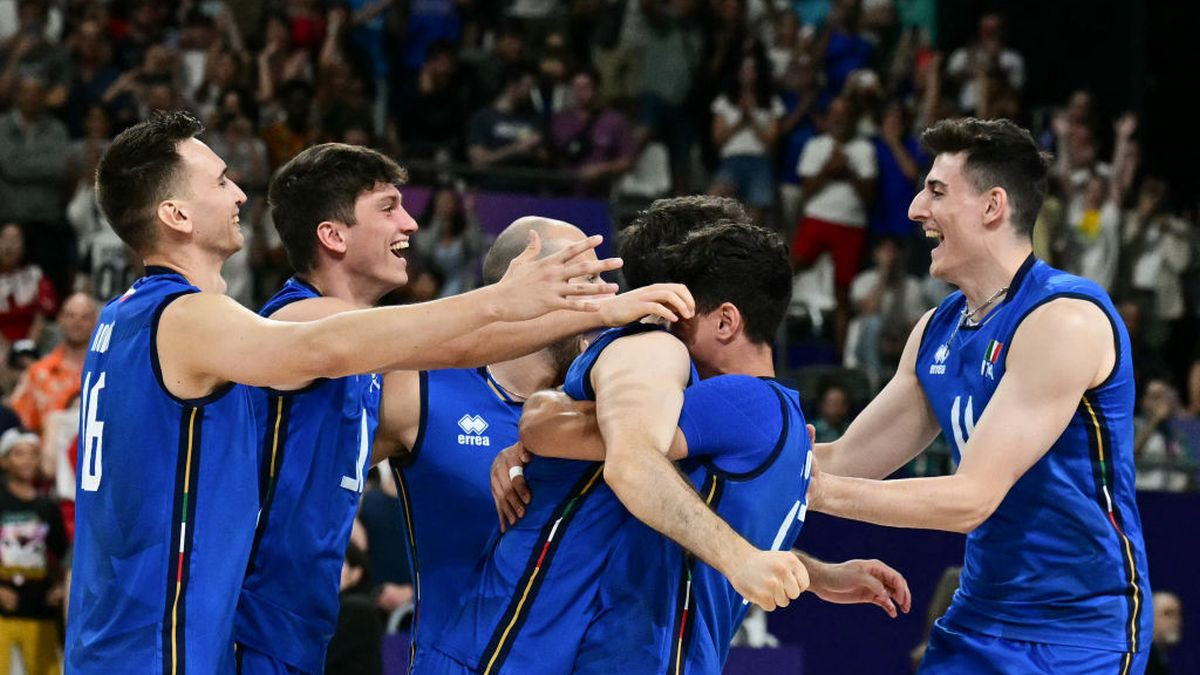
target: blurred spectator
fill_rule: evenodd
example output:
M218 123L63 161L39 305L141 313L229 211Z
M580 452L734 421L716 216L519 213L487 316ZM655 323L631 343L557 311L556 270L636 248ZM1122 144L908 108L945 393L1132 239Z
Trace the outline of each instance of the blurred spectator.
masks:
M191 89L194 108L199 118L207 124L213 123L223 95L228 91L240 89L243 83L243 63L239 54L231 51L220 51L207 60L202 82L197 88Z
M5 479L0 489L0 672L14 672L10 658L16 651L29 675L44 675L59 672L59 641L57 627L64 595L61 565L67 546L62 517L57 507L50 499L39 496L35 483L38 476L40 439L34 434L11 428L0 437L0 464L3 468Z
M743 57L736 73L729 78L724 90L712 103L712 141L719 151L721 163L709 192L715 195L736 197L744 202L755 222L762 225L766 213L775 203L776 181L772 159L780 130L780 120L785 114L783 103L773 94L767 60L759 49Z
M25 237L20 224L10 222L0 226L0 336L10 344L23 339L39 341L47 319L54 315L58 304L56 293L40 267L25 262Z
M75 30L68 43L73 57L71 85L64 111L64 118L72 138L85 135L85 119L92 107L100 104L106 91L120 77L120 71L112 64L112 49L107 32L98 21L84 20Z
M556 32L548 35L538 63L535 81L531 94L535 109L541 120L541 128L550 129L554 117L569 105L572 86L568 79L570 73L569 64L569 56L562 34Z
M1024 59L1019 53L1007 47L1004 41L1004 20L999 14L989 13L980 18L977 42L960 48L952 53L947 65L947 73L960 87L958 100L960 112L975 113L985 93L980 87L989 77L998 76L1006 84L1019 91L1023 88L1025 77Z
M1123 278L1119 288L1126 287L1146 306L1154 320L1147 327L1152 345L1162 346L1170 329L1170 324L1183 317L1185 307L1183 294L1182 275L1189 265L1191 255L1189 226L1167 210L1167 184L1161 178L1147 177L1142 184L1135 209L1125 214L1122 234Z
M46 92L43 81L26 77L19 82L14 108L0 119L0 221L17 221L29 223L52 223L62 219L63 196L66 191L68 138L66 129L62 122L45 114Z
M405 23L405 34L401 44L401 57L404 69L411 76L419 72L428 52L429 45L435 40L442 39L456 45L461 41L462 23L460 6L470 4L461 0L422 0L406 4L408 11Z
M166 4L153 0L132 0L128 5L124 34L117 39L115 47L117 65L123 70L136 69L143 61L146 51L153 45L162 44L166 36L166 21L169 11Z
M789 67L794 60L803 53L800 21L795 12L788 8L776 14L768 52L773 80L779 83L783 81Z
M543 166L548 156L540 129L539 120L533 109L531 97L532 77L525 69L515 68L504 74L505 87L492 105L477 112L470 119L467 135L468 153L471 165L479 170L500 167L536 168ZM489 174L480 179L479 185L489 189L514 191L529 186L529 181L497 174Z
M1137 123L1133 115L1126 115L1116 125L1116 146L1111 176L1097 171L1085 174L1086 185L1081 198L1070 202L1066 218L1067 227L1062 230L1055 245L1057 260L1063 269L1095 281L1107 290L1113 288L1118 269L1118 253L1121 235L1121 205L1131 183L1138 164L1137 150L1131 139Z
M305 49L296 47L293 43L287 17L281 14L273 14L268 17L264 29L265 43L257 58L258 85L256 97L260 104L265 106L278 98L287 101L287 92L276 90L277 83L284 83L285 88L289 82L300 81L311 84L315 78L309 53Z
M820 133L817 126L817 105L821 87L813 60L807 55L796 55L788 64L781 82L780 97L786 112L780 123L781 143L780 163L782 214L786 227L792 227L798 221L801 193L798 170L800 157L809 140Z
M847 367L860 367L865 370L873 390L877 390L886 377L896 369L910 332L929 306L924 297L921 281L907 273L907 265L902 244L896 238L888 237L877 242L873 252L874 266L858 275L851 285L850 296L856 314L850 326L844 362Z
M700 67L704 43L702 28L696 16L696 0L641 0L641 7L647 28L640 71L639 102L640 139L643 143L651 139L662 140L669 151L675 195L690 192L690 166L693 143L693 128L683 107L693 87L693 79Z
M839 384L833 383L826 385L822 390L818 399L818 406L817 415L814 423L815 431L815 442L821 443L834 441L844 434L850 423L850 404L849 395L845 388Z
M646 20L641 8L642 0L597 0L592 6L596 21L591 43L591 60L600 74L601 97L605 100L620 103L635 99L640 86L640 67L643 54L642 49L646 36ZM588 3L576 3L577 7L582 6L586 7Z
M477 102L482 103L490 102L496 99L507 85L506 74L516 70L529 68L529 61L526 51L525 33L520 23L513 21L506 21L496 30L494 46L491 51L479 54L471 64L477 75L478 95Z
M860 33L861 6L859 0L832 0L829 13L824 28L815 48L815 53L824 66L826 90L833 96L840 95L849 76L854 71L870 67L874 56L874 45Z
M1170 675L1171 669L1167 652L1180 643L1183 624L1183 615L1181 601L1175 593L1168 591L1157 591L1153 593L1154 620L1153 636L1147 668L1145 675Z
M383 626L370 598L371 578L367 568L368 561L367 554L352 541L347 548L341 574L340 589L340 607L337 627L326 652L325 673L329 675L374 675L382 672L382 652Z
M460 157L463 151L463 135L471 109L472 97L470 83L460 64L454 46L444 39L430 43L429 53L418 74L415 93L400 108L400 133L405 156L414 158L451 160Z
M445 186L436 191L430 201L428 213L419 220L420 228L416 235L416 248L426 262L426 266L437 274L441 280L438 297L454 295L471 290L476 286L482 256L486 249L482 233L473 212L454 189Z
M261 133L267 148L273 170L283 165L315 140L316 132L311 125L314 88L304 80L294 79L285 83L278 94L282 104L283 117L265 127Z
M792 243L792 259L803 268L811 265L822 252L829 251L833 259L835 289L838 307L835 322L835 347L840 350L844 344L846 326L849 316L849 287L859 269L866 238L867 208L874 194L877 166L874 146L871 141L856 135L856 113L844 98L831 101L825 122L826 132L810 140L799 159L798 172L803 179L805 199L803 214Z
M551 138L560 160L565 167L577 172L578 190L584 194L607 197L614 182L632 168L636 152L636 145L630 125L623 114L604 104L598 95L598 73L591 69L583 69L576 73L571 82L573 104L555 115L551 128Z
M49 3L39 0L21 0L18 4L18 32L0 52L0 103L8 104L20 96L18 89L22 80L33 78L42 82L45 88L45 106L52 109L58 109L66 102L71 81L70 61L67 52L62 45L52 43L45 37Z
M88 294L74 293L64 302L57 321L63 340L50 353L28 366L9 403L20 417L25 428L39 434L43 432L45 419L49 413L66 408L79 393L83 362L98 315L97 304Z
M901 101L892 101L886 108L883 115L879 136L874 139L874 143L878 167L877 194L870 213L869 230L873 235L896 236L907 242L919 234L921 228L908 217L908 208L920 186L920 182L931 161L921 146L919 139L911 131L912 120L908 108Z
M1135 416L1135 440L1134 451L1138 466L1136 485L1138 490L1153 490L1180 491L1188 489L1190 480L1189 472L1183 468L1187 462L1174 422L1180 417L1182 410L1177 392L1166 380L1154 379L1147 383L1142 394L1139 415Z

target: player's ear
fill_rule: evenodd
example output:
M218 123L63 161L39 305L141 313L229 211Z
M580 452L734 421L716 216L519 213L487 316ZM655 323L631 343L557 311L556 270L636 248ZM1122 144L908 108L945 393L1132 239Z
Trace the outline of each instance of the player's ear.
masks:
M998 225L1002 222L1005 215L1010 215L1008 196L1006 190L1000 187L993 187L984 194L984 206L983 219L984 225L990 229L994 226Z
M337 223L326 220L318 224L316 232L318 244L323 248L334 253L344 254L347 249L347 245L342 226Z
M717 323L715 331L717 339L723 342L731 342L741 331L743 322L743 318L738 308L730 302L724 302L716 310Z
M182 234L191 234L193 230L193 224L180 202L173 200L166 200L159 203L156 212L159 220L165 224L169 229Z

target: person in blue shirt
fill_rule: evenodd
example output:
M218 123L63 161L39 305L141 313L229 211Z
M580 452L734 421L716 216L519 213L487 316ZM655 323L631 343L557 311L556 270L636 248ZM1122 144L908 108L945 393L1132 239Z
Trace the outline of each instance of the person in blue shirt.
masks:
M620 262L575 259L600 242L589 240L537 261L536 238L501 283L484 291L419 306L360 311L302 324L268 321L225 297L220 265L243 244L238 214L246 196L227 176L224 162L195 137L203 128L188 112L158 114L118 135L100 160L96 176L99 204L115 231L142 258L147 274L101 312L83 367L75 548L65 660L69 672L229 672L234 668L233 623L239 588L250 557L259 503L257 460L260 441L249 386L276 386L385 369L483 363L512 345L496 328L560 309L595 310L587 296L612 292L608 285L566 281L618 267ZM374 242L386 256L401 238L398 227Z
M524 328L541 342L557 335L558 341L536 352L477 368L393 372L384 376L384 393L373 463L389 459L397 485L415 593L415 606L409 655L413 670L421 672L430 643L448 627L471 572L496 528L496 514L491 505L489 471L496 453L517 441L517 425L525 399L533 392L560 384L568 366L580 351L578 334L601 327L600 321L619 325L649 314L668 321L691 314L691 298L683 286L663 284L638 289L601 302L600 310L592 314L552 315ZM545 242L542 252L550 252L587 238L578 228L562 221L529 216L515 221L499 235L484 259L484 283L496 284L513 258L519 255L531 230Z
M909 213L936 242L929 273L960 288L919 321L911 334L896 375L835 443L817 446L819 472L814 473L810 507L830 514L892 526L940 529L968 534L961 583L947 612L934 626L921 672L1142 673L1147 662L1152 618L1145 548L1134 490L1133 427L1134 382L1128 334L1108 295L1096 284L1054 269L1032 255L1031 233L1046 191L1047 161L1028 132L1009 122L968 119L940 121L922 135L935 163L912 203ZM943 477L879 481L922 451L941 430L950 441L958 471Z

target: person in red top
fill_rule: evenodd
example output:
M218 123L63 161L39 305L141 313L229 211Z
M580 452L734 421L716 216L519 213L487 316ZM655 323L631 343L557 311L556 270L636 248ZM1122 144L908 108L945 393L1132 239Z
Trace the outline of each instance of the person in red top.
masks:
M39 340L47 317L53 316L57 308L57 299L54 289L39 267L25 263L25 236L18 223L7 223L0 226L0 334L8 344L23 339Z
M98 309L94 300L86 293L75 293L68 297L59 315L58 322L62 335L62 342L47 355L29 366L13 394L9 404L19 416L25 428L39 434L43 433L47 414L64 409L79 392L82 366L92 332L97 321Z

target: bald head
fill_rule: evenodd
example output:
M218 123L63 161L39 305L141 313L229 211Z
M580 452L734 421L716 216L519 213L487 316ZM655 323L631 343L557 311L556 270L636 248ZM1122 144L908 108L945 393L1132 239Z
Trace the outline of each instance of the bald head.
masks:
M58 317L58 323L62 332L64 342L70 349L82 349L87 345L98 318L98 309L96 301L88 293L76 292L69 296L63 304Z
M483 266L483 282L488 285L498 282L504 275L510 263L523 252L528 243L530 232L537 232L542 242L539 258L551 255L571 243L586 238L586 234L575 226L564 221L534 216L518 218L499 234L486 255ZM594 252L590 250L587 254L594 256Z

